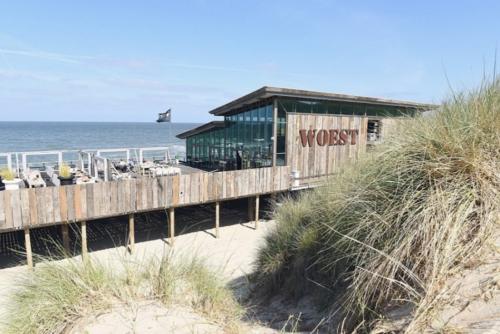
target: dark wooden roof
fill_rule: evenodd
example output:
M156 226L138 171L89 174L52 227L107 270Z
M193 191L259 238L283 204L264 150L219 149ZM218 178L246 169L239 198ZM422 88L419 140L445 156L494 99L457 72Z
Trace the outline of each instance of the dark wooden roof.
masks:
M242 108L248 105L256 103L272 97L284 97L304 99L330 101L335 101L350 102L377 105L393 106L415 108L422 111L436 109L438 105L405 101L368 97L340 94L328 93L312 91L272 87L265 86L255 91L214 109L210 111L210 113L218 116L222 116L229 113L234 110Z
M224 127L224 121L213 121L208 123L207 123L193 129L184 132L177 135L176 137L180 139L184 139L191 136L205 132L206 132L215 128L220 128Z

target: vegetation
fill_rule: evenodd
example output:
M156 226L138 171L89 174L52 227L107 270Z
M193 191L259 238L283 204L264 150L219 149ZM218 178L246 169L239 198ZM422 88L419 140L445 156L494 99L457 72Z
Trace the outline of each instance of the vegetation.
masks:
M61 178L68 179L72 177L71 169L69 165L62 163L59 169L59 175Z
M10 181L14 180L16 175L15 176L14 172L7 168L3 168L5 169L0 170L0 176L1 176L3 180Z
M455 96L433 115L404 120L385 143L331 180L328 185L303 194L297 199L289 199L276 208L277 229L267 237L266 243L260 250L256 266L256 279L268 294L279 289L297 298L306 293L319 292L321 303L336 310L342 306L345 327L349 331L369 329L373 323L387 308L407 303L413 304L413 322L407 327L407 332L417 332L435 306L434 302L443 281L451 272L464 266L482 249L498 222L500 197L500 81L496 80L474 92Z
M160 260L140 263L123 260L112 266L102 264L92 257L83 262L72 258L57 262L50 258L39 259L44 262L38 265L35 272L29 272L19 278L16 290L7 306L6 322L2 333L29 334L35 333L44 334L64 333L78 320L87 316L95 315L111 310L112 306L129 304L143 300L158 300L167 305L173 304L189 307L211 321L215 322L229 332L238 332L237 322L244 313L229 290L218 279L215 273L210 272L199 259L184 259L184 261L174 261L169 255Z

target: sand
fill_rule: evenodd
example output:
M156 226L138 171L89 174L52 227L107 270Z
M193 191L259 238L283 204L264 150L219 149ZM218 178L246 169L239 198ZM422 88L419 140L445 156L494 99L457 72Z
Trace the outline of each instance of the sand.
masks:
M265 235L276 225L274 221L262 221L256 231L252 223L242 223L221 227L219 240L214 237L214 230L210 229L184 234L175 238L175 244L172 249L167 240L159 239L137 243L135 253L130 256L125 247L110 248L90 253L100 261L108 261L111 266L123 257L140 260L161 256L174 250L174 256L197 256L203 258L208 266L219 274L222 281L233 286L240 297L246 295L249 291L247 276L251 271L259 246L263 244ZM444 329L467 333L500 333L500 236L491 246L481 262L451 278L443 289L443 294L447 296L442 307L436 312L435 319L428 330L431 332ZM97 334L154 333L222 333L223 329L187 308L180 306L172 305L167 308L156 301L141 300L131 304L115 306L107 312L82 319L71 329L70 334L93 333ZM256 307L258 313L255 317L242 322L242 333L284 333L280 330L286 323L290 324L290 315L300 316L302 326L311 329L322 320L306 299L295 305L290 305L276 297L263 307ZM0 270L0 314L3 314L7 296L15 290L13 283L17 275L29 270L25 265ZM393 322L396 328L402 328ZM408 316L410 312L402 312Z
M118 247L92 252L90 255L102 263L108 263L112 265L124 257L131 259L143 260L153 257L159 257L174 250L174 256L197 256L204 259L209 268L217 272L222 280L237 288L238 293L245 294L249 291L246 277L252 270L252 264L255 258L258 248L262 243L266 234L274 225L274 221L261 221L256 231L253 223L244 223L231 225L220 228L220 237L216 240L213 229L184 234L176 237L173 249L169 244L169 240L161 239L137 243L134 254L130 255L125 247ZM220 333L222 329L187 308L174 306L167 308L155 301L139 301L132 305L118 305L108 312L83 319L72 329L71 333L121 334L130 333L162 333L166 332L185 333ZM3 307L8 296L15 288L12 283L17 275L29 269L25 265L0 270L0 314L5 313ZM244 326L248 332L261 333L273 333L277 331L254 324L245 323Z

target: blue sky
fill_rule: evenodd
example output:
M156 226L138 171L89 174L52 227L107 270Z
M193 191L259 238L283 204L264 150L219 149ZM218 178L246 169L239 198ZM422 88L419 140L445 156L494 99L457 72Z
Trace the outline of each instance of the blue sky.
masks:
M0 1L0 120L111 121L152 121L157 113L172 106L174 122L204 122L211 118L207 111L232 99L266 85L439 103L451 89L460 90L478 85L485 72L492 75L496 49L500 41L500 1L195 1Z

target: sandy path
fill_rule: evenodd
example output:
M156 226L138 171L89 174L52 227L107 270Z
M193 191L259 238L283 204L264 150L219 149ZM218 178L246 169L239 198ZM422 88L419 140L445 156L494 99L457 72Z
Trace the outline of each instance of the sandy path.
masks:
M206 260L207 265L212 269L221 273L221 278L228 282L242 277L251 272L252 264L259 246L264 240L264 236L274 225L274 221L261 221L258 231L254 229L252 223L238 224L220 227L220 239L213 238L214 229L184 234L175 238L174 253L178 256L198 256ZM120 247L91 252L92 256L103 262L107 261L112 262L124 256L131 259L144 260L155 256L160 258L164 253L169 253L172 249L167 240L157 239L136 244L136 250L134 255L128 255L125 247ZM7 296L16 288L13 284L17 275L29 269L25 265L0 270L0 314L3 314Z

